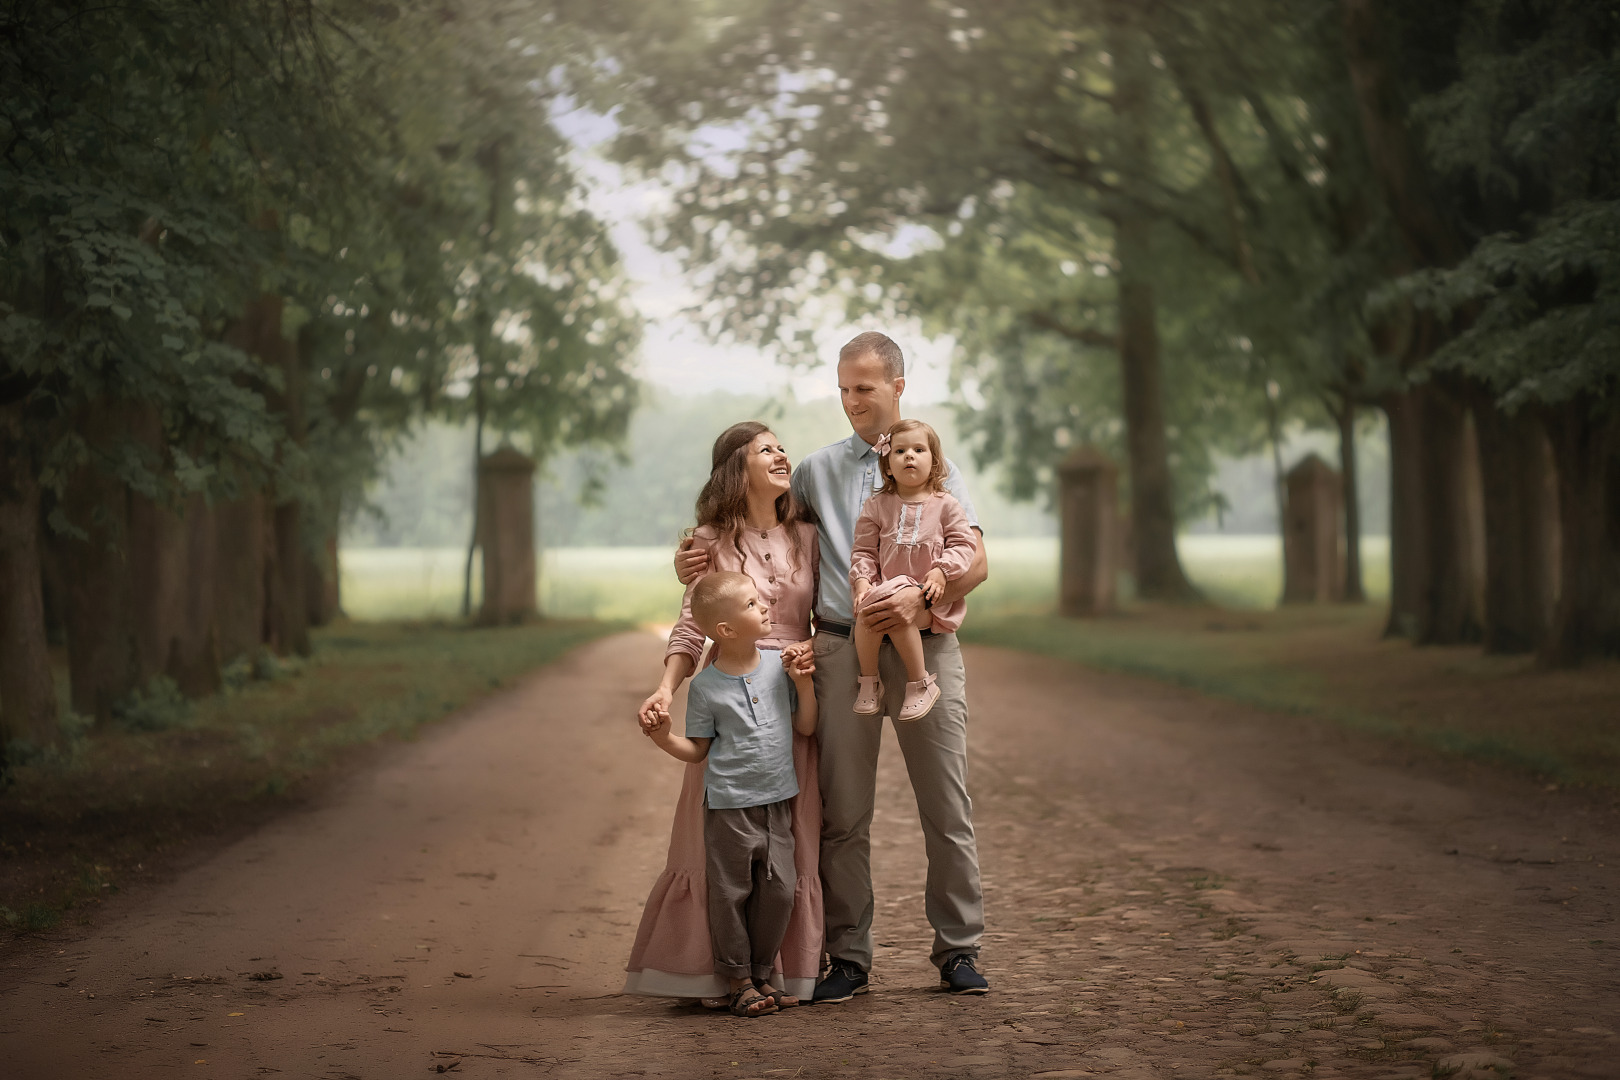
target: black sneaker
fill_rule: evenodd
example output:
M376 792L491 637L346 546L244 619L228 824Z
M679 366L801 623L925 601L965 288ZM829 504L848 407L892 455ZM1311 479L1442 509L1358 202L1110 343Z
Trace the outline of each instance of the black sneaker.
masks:
M976 970L974 956L963 953L948 958L940 969L941 979L940 988L954 994L986 994L990 988L986 979Z
M832 957L827 975L816 984L812 999L813 1004L841 1003L850 1000L853 996L869 992L868 975L852 962Z

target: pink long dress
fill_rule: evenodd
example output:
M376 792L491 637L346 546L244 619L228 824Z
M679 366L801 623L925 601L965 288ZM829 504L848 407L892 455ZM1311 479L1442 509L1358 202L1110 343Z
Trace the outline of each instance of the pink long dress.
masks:
M687 764L674 816L666 866L651 889L628 963L624 993L679 998L723 998L728 992L727 980L715 973L707 916L704 832L705 765ZM773 634L759 643L760 650L779 649L808 638L819 564L816 529L810 524L797 524L802 552L797 567L787 527L743 531L734 543L720 541L711 528L698 530L694 539L708 550L711 570L741 571L753 578L773 617ZM808 1001L818 975L824 935L822 889L819 874L820 803L817 740L794 734L794 761L799 791L792 814L797 879L794 911L778 957L773 985ZM666 655L685 652L698 666L706 639L691 615L689 586Z

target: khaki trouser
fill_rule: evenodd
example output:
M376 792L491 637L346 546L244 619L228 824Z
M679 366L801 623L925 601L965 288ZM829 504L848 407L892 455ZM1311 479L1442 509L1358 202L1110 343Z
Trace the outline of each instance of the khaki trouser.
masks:
M926 668L936 675L941 695L933 710L919 721L893 724L918 804L928 863L924 913L936 931L931 960L938 966L957 954L976 955L983 930L983 904L970 799L967 792L965 672L955 634L923 636ZM872 926L874 903L870 863L870 839L882 718L853 714L858 665L852 640L822 631L814 639L821 759L820 786L824 804L821 851L827 954L870 969L873 955ZM904 666L886 639L879 660L884 691L884 715L898 715L906 680Z
M709 922L715 972L727 978L769 980L793 912L796 878L790 800L761 806L730 809L706 809L705 816L706 868Z

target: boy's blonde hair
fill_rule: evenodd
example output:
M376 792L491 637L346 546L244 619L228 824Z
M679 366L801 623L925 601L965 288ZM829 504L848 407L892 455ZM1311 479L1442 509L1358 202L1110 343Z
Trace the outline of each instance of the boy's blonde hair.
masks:
M703 577L694 588L691 599L691 607L694 619L710 638L716 638L715 628L731 613L731 605L737 601L745 587L753 586L753 581L749 576L740 572L716 571Z
M944 492L948 473L948 468L937 433L932 427L923 421L912 419L902 419L894 424L887 433L891 441L903 434L920 431L925 433L932 460L931 470L926 482L929 492ZM889 454L885 453L879 460L880 470L884 478L883 491L898 494L898 485L890 469Z

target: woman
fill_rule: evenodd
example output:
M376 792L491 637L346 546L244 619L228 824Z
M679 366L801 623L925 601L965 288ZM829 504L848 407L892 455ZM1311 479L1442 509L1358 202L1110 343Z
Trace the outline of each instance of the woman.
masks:
M772 636L759 642L760 650L775 649L789 657L811 650L810 622L816 591L819 557L815 526L802 517L790 490L791 463L775 435L762 423L747 421L728 428L714 443L711 475L697 499L694 540L709 553L708 568L749 574L772 615ZM726 1004L726 981L715 973L707 919L703 832L704 766L688 764L675 813L666 867L650 893L627 967L626 993L700 999L715 1007ZM815 738L795 735L794 756L799 792L793 815L797 880L794 909L772 985L785 988L779 1006L794 1004L812 994L822 952L823 919L818 860L821 815ZM705 638L691 615L691 583L666 653L663 680L639 710L644 727L666 714L677 688L701 666Z

